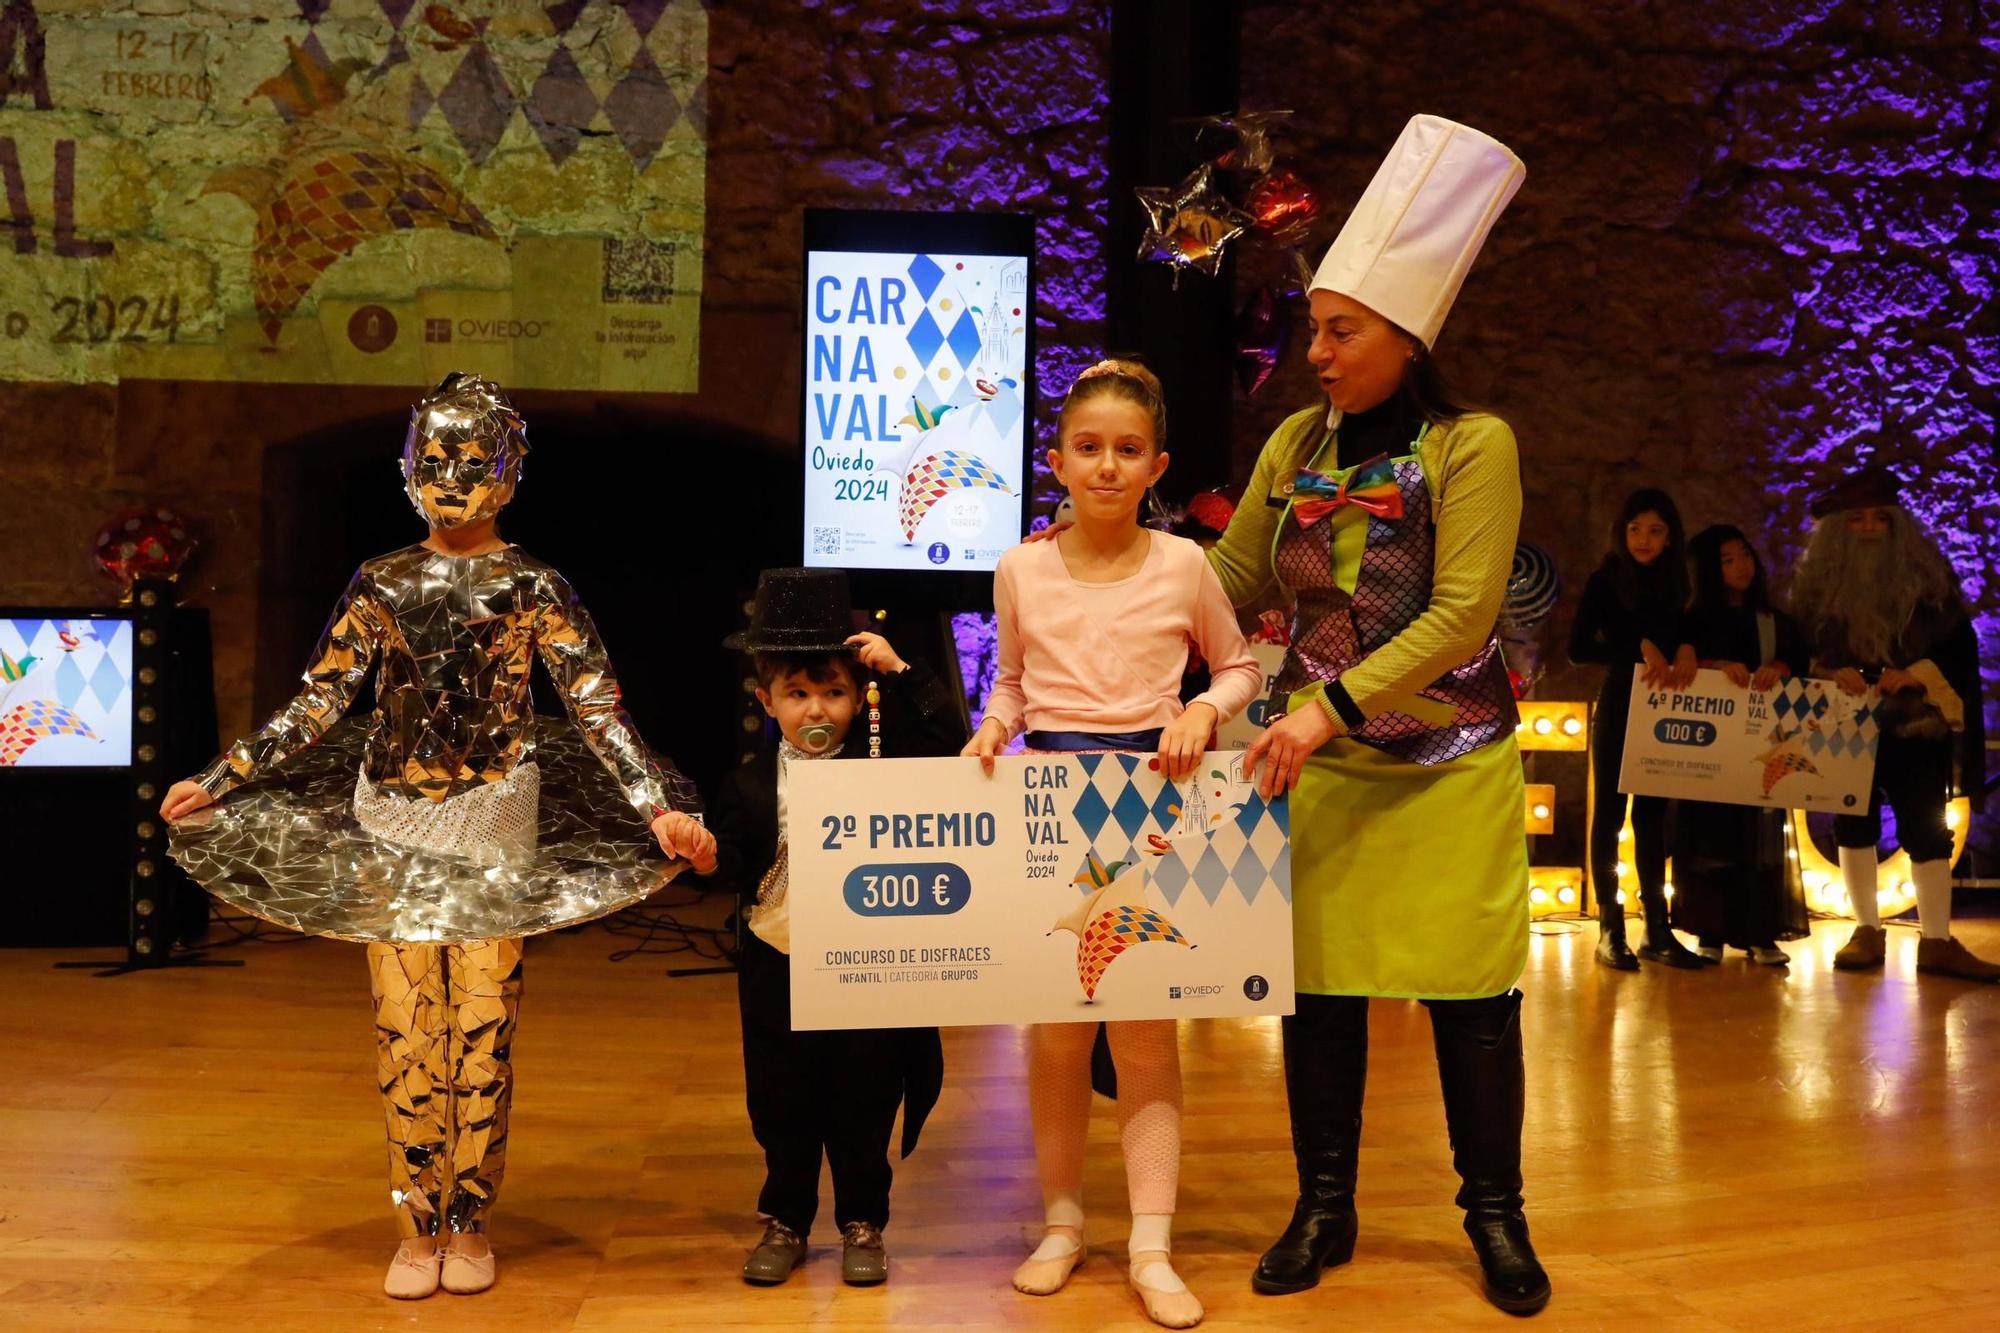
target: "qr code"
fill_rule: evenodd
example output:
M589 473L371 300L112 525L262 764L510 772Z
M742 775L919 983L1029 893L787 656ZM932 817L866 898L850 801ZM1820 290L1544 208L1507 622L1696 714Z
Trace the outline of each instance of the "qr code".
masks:
M826 555L835 555L839 553L840 547L841 529L837 527L817 527L813 527L813 549L815 554Z
M643 238L630 239L606 238L603 245L602 300L607 303L632 303L661 304L669 301L674 293L676 244L670 241L655 241Z

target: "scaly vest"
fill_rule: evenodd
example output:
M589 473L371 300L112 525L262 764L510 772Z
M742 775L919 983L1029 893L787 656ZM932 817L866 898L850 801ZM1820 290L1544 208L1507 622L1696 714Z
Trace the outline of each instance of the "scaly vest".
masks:
M1296 596L1291 647L1272 693L1280 711L1291 693L1315 681L1332 682L1403 631L1427 609L1432 594L1435 553L1435 525L1427 480L1416 456L1405 456L1392 463L1404 510L1401 519L1368 516L1366 542L1352 595L1338 587L1332 550L1333 518L1303 527L1288 506L1272 558L1275 574ZM1459 758L1513 732L1519 719L1496 631L1490 631L1482 650L1418 693L1457 710L1451 722L1437 726L1391 709L1372 718L1351 737L1409 762L1430 766Z

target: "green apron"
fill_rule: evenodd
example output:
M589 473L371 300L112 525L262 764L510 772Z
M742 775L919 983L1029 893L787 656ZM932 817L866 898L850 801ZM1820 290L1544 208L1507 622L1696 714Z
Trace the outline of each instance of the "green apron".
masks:
M1337 737L1309 759L1290 801L1297 990L1312 994L1461 999L1498 995L1512 988L1525 965L1529 924L1524 784L1519 753L1510 724L1499 737L1443 762L1418 763L1361 740ZM1320 541L1320 586L1353 595L1368 546L1368 512L1342 504L1322 519L1324 537L1299 526L1290 503L1273 539L1273 566L1298 593L1301 561L1280 559L1287 542ZM1406 467L1401 473L1425 511L1407 516L1429 523L1429 475ZM1317 707L1316 688L1293 693L1294 705ZM1294 655L1315 626L1301 622L1294 627ZM1411 454L1391 462L1424 464L1421 435ZM1353 468L1326 474L1345 481Z

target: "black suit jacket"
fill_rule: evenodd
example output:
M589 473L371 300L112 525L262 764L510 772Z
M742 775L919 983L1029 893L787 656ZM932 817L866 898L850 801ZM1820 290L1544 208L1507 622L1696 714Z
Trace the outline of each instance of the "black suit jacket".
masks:
M729 885L737 895L739 911L748 912L763 878L775 861L779 831L777 824L777 744L768 742L753 759L724 776L706 822L717 841L717 877ZM967 740L960 709L941 679L918 662L899 675L871 677L881 684L883 757L948 757L958 754ZM941 1043L936 1027L902 1028L903 1126L901 1153L906 1157L914 1147L923 1124L941 1092L943 1065ZM864 699L835 762L868 758L868 724Z

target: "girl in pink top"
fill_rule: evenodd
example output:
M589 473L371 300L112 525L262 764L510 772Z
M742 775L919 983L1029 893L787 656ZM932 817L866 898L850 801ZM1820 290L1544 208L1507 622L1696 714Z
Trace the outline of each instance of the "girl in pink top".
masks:
M995 582L1000 667L985 716L966 751L991 771L993 758L1018 731L1032 751L1155 750L1167 775L1177 780L1193 771L1215 728L1255 698L1263 678L1237 626L1233 609L1198 545L1139 525L1139 506L1166 468L1164 407L1158 380L1136 361L1103 361L1077 377L1058 416L1059 446L1047 459L1072 498L1077 521L1053 540L1026 543L1001 557ZM1108 1024L1119 1087L1118 1110L1132 1216L1128 1280L1154 1322L1181 1329L1198 1323L1204 1310L1170 1266L1170 1227L1177 1189L1182 1091L1174 1022L1156 1019ZM1016 1289L1041 1296L1058 1291L1083 1259L1082 1163L1091 1095L1089 1063L1095 1023L1038 1024L1030 1028L1030 1091L1038 1168L1047 1213L1045 1239L1013 1275ZM1191 640L1211 666L1211 688L1183 707L1178 694Z

